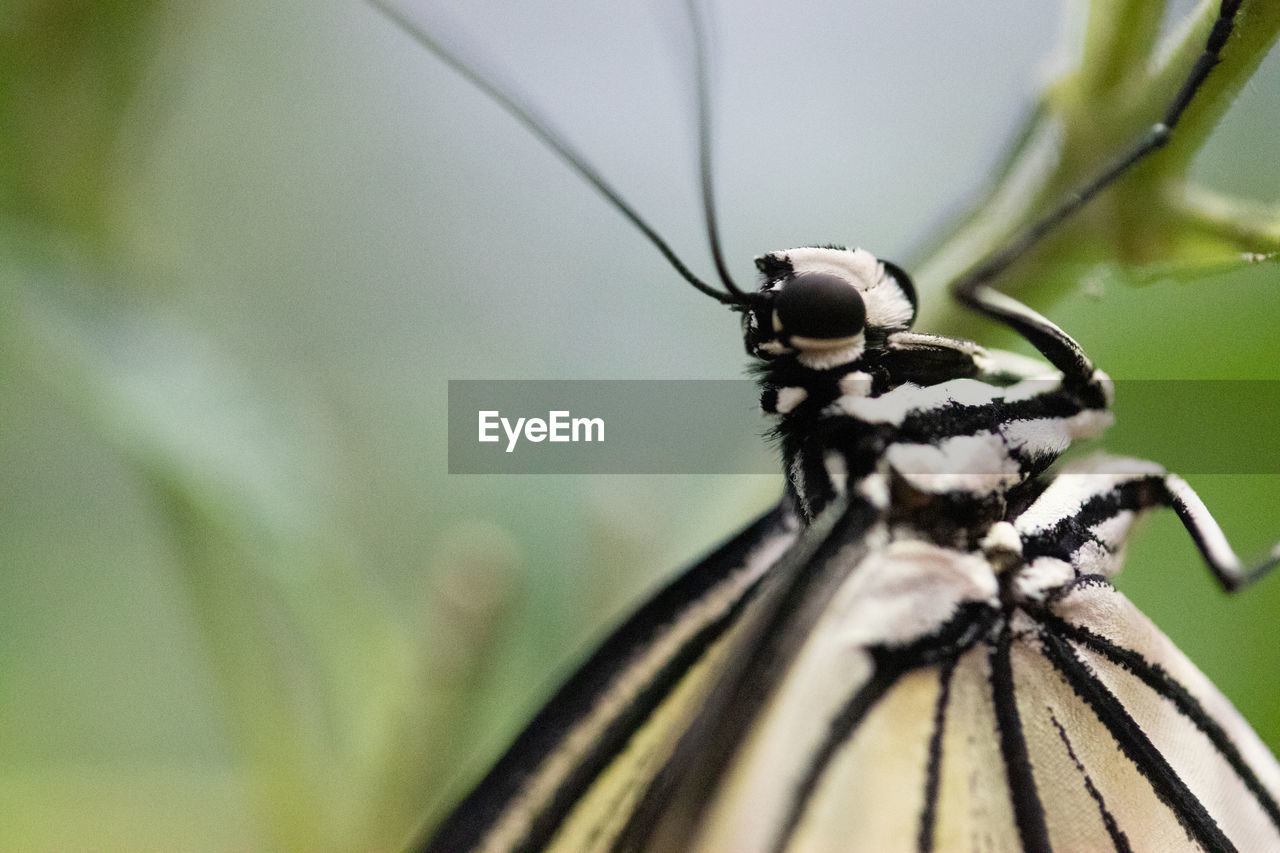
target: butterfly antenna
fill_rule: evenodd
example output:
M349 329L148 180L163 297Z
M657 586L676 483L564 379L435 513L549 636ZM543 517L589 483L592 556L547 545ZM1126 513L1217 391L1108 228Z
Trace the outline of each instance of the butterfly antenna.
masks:
M367 0L370 4L401 28L404 32L483 93L547 146L574 171L585 180L615 209L634 225L659 251L680 276L701 292L724 304L741 305L746 297L736 287L729 287L729 293L722 292L698 278L675 253L669 244L658 233L602 176L552 125L505 87L488 75L480 71L478 65L466 60L428 33L426 29L401 10L385 0ZM718 266L720 262L718 243L714 249Z
M707 38L698 0L685 0L694 44L698 131L699 169L703 209L709 245L717 273L726 290L743 304L749 298L736 284L728 271L721 244L715 198L712 163L713 131L711 112L710 81Z

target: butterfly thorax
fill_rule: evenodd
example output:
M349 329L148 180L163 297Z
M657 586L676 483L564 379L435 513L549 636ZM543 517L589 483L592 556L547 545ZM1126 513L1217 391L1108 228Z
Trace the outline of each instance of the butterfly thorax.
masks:
M862 250L813 247L769 254L756 261L764 279L756 303L746 312L745 335L748 351L757 357L762 409L777 418L774 430L800 517L811 520L837 495L850 491L873 503L891 524L918 529L923 539L970 548L996 523L1025 507L1043 488L1038 478L1077 438L1097 436L1110 422L1109 381L1100 373L1085 385L1064 382L1062 374L1043 362L985 349L969 341L911 332L916 306L914 288L903 270Z

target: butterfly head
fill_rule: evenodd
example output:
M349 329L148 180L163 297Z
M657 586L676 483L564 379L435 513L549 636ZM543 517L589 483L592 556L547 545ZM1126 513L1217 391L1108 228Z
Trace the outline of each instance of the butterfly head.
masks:
M763 255L755 260L764 281L745 311L745 340L748 353L767 361L790 355L807 367L822 369L854 362L869 349L882 345L888 334L908 328L916 314L916 299L913 285L902 269L877 259L871 252L831 247L806 247Z

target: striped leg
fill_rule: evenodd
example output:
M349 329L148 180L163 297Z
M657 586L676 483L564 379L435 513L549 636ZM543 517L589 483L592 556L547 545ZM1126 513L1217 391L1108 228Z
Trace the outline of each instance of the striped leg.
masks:
M1267 557L1253 566L1245 566L1233 550L1220 527L1200 498L1183 479L1170 473L1163 480L1163 503L1174 509L1190 534L1218 582L1227 592L1235 592L1248 586L1265 576L1280 562L1280 542L1275 546Z
M1065 470L1013 524L1022 540L1023 558L1029 563L1041 556L1070 562L1078 574L1112 575L1118 568L1118 554L1136 515L1162 506L1175 510L1217 580L1227 592L1235 592L1262 578L1280 562L1280 543L1260 563L1247 567L1236 554L1217 522L1192 488L1181 478L1150 462L1105 456Z

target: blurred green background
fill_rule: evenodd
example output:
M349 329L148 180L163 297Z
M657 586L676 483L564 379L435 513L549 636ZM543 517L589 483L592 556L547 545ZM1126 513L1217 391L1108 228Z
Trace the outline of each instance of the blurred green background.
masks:
M0 849L389 849L460 793L581 654L648 589L772 501L781 481L762 477L451 477L445 473L445 380L464 378L737 378L744 364L735 320L678 281L633 231L499 112L362 3L7 0L0 10L0 798ZM1040 85L1070 63L1082 24L1052 1L948 6L911 2L864 10L816 0L782 9L755 2L724 4L714 14L722 123L716 159L728 253L742 279L754 254L808 242L846 242L904 260L980 186ZM518 81L696 266L706 269L694 190L688 73L677 3L499 2L458 4L438 26L469 35L472 52ZM1280 273L1273 264L1135 288L1105 262L1059 269L1075 285L1047 309L1117 379L1280 379ZM1175 518L1154 519L1134 547L1121 586L1207 671L1274 747L1280 746L1280 580L1230 600L1216 589ZM1280 61L1270 56L1194 163L1204 184L1266 202L1280 199L1273 129L1280 124ZM1243 554L1260 555L1280 534L1280 475L1190 475ZM1115 447L1145 456L1169 411L1128 411L1122 398ZM1240 410L1237 430L1202 440L1271 446L1275 412Z

